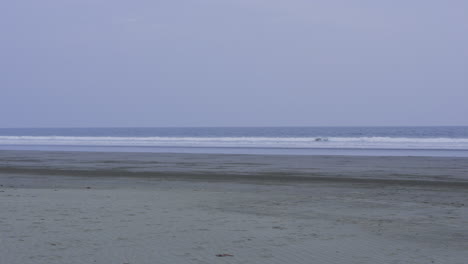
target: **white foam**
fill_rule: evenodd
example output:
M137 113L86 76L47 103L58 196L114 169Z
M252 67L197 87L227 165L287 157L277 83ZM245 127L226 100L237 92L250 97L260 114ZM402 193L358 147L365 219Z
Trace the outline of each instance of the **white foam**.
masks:
M78 146L142 146L163 147L229 147L274 148L345 148L380 149L452 149L456 150L463 149L468 149L468 138L404 138L382 137L300 137L293 138L275 137L83 137L61 136L0 136L0 145L55 145Z

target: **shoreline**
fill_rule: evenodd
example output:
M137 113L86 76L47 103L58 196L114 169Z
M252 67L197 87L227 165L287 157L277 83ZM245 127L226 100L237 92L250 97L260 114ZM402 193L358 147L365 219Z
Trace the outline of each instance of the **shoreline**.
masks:
M169 153L178 154L199 154L242 155L276 155L309 156L313 155L324 156L390 156L403 157L407 156L418 157L461 157L468 158L468 149L446 149L430 148L426 149L410 148L332 148L319 147L311 148L302 148L298 147L294 148L284 148L278 147L274 148L254 147L218 147L162 146L119 146L115 145L111 146L73 145L0 145L0 151L39 151L50 152L54 151L61 152L98 152L115 153L119 152L128 153L152 153L165 154Z
M35 151L0 151L0 175L28 175L100 177L152 178L166 180L201 180L224 181L285 182L327 182L401 184L414 185L468 187L468 158L452 157L422 157L350 156L258 155L236 154L189 154L163 153L77 152Z

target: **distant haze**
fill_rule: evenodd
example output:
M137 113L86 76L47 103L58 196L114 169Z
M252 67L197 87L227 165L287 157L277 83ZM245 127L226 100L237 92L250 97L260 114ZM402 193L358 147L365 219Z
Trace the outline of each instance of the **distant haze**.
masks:
M468 1L464 0L396 0L392 1L350 0L172 0L168 1L68 0L0 1L0 127L213 126L317 126L388 125L468 125Z

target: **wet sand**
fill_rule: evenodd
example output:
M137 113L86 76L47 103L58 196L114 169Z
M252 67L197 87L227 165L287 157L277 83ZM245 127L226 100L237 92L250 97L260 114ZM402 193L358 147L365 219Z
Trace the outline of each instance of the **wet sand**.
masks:
M452 158L319 156L278 156L179 154L48 152L21 151L1 151L0 157L0 263L298 263L466 263L468 256L468 159ZM225 253L234 256L216 257Z

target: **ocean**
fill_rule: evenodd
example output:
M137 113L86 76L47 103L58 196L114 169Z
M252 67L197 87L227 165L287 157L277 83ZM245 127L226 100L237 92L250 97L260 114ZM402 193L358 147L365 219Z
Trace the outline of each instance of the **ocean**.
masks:
M468 127L445 127L189 127L179 128L119 128L0 128L0 150L34 150L130 152L207 153L246 154L319 155L353 155L376 156L433 156L468 157Z

